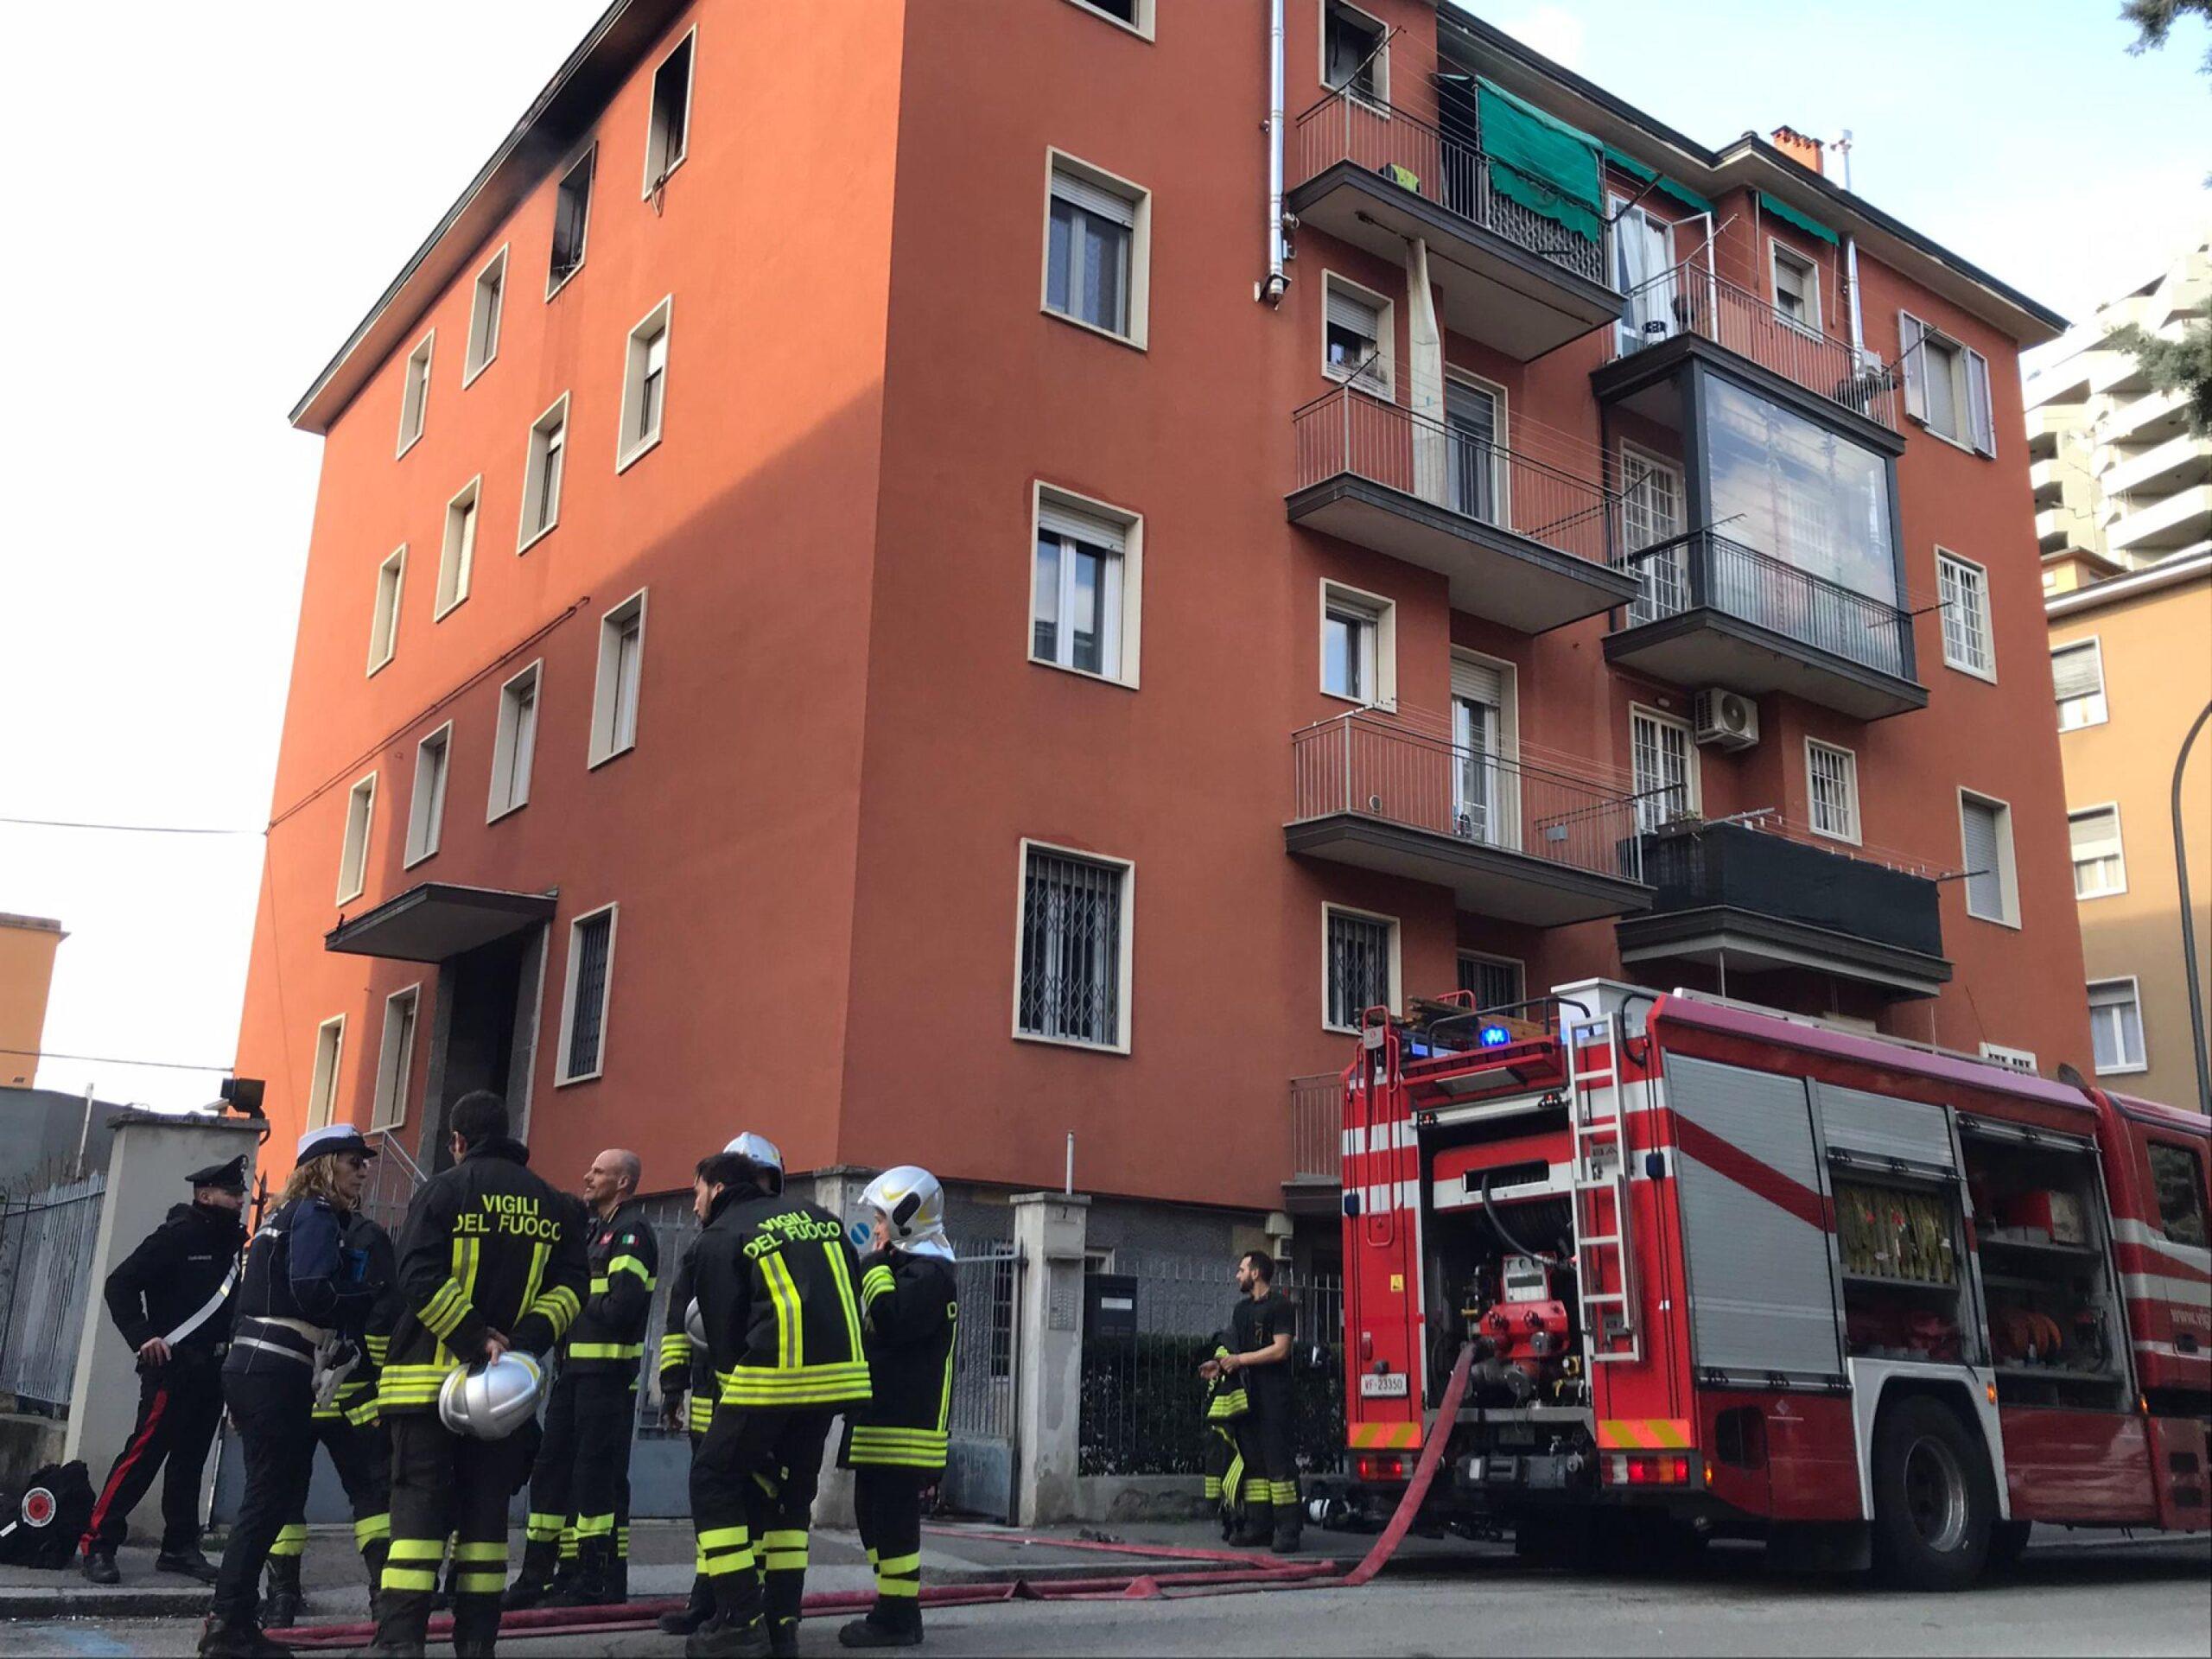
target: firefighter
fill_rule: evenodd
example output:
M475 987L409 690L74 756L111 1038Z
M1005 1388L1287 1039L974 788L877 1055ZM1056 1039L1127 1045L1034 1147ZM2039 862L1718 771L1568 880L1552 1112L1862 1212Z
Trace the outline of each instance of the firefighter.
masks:
M242 1441L246 1484L198 1649L202 1656L282 1656L290 1650L265 1638L256 1618L258 1584L270 1547L305 1501L317 1437L312 1415L320 1386L358 1353L374 1293L366 1278L366 1258L345 1249L346 1222L359 1201L372 1152L352 1125L332 1125L302 1135L279 1205L264 1221L248 1246L238 1296L236 1324L222 1374L224 1402Z
M779 1176L742 1152L725 1152L702 1160L698 1169L708 1220L693 1251L693 1281L718 1389L713 1418L691 1470L690 1491L700 1559L715 1593L716 1616L685 1639L693 1659L796 1653L811 1506L831 1419L869 1398L868 1368L861 1344L856 1259L842 1223L818 1207L781 1193Z
M946 1459L958 1299L939 1183L925 1169L906 1165L882 1173L863 1191L861 1202L870 1227L869 1253L861 1262L861 1297L872 1396L866 1404L848 1409L839 1465L855 1471L855 1501L860 1535L875 1576L877 1599L870 1612L841 1629L839 1642L848 1648L906 1647L923 1640L918 1585L923 1489L941 1478Z
M499 1095L480 1090L463 1096L452 1108L450 1149L456 1163L425 1181L411 1204L397 1248L402 1304L379 1383L378 1405L391 1439L391 1535L378 1609L378 1644L385 1651L418 1655L423 1649L441 1560L454 1539L454 1640L457 1656L493 1652L506 1573L506 1506L527 1465L528 1438L475 1439L451 1431L440 1416L440 1392L450 1373L480 1367L515 1349L542 1357L556 1345L579 1314L588 1276L585 1244L572 1202L527 1168L528 1148L510 1137L507 1108Z
M222 1409L220 1372L245 1234L241 1213L247 1185L247 1158L195 1169L188 1177L194 1201L176 1207L106 1279L103 1292L110 1315L136 1352L141 1395L136 1423L98 1498L81 1543L83 1576L97 1585L119 1582L115 1554L126 1535L126 1519L164 1467L163 1532L156 1568L213 1584L218 1572L200 1550L200 1494L206 1458Z
M352 1510L355 1545L366 1568L372 1615L389 1541L390 1446L378 1410L377 1381L399 1306L395 1244L383 1226L357 1211L346 1217L342 1248L364 1262L371 1301L359 1351L343 1371L335 1371L318 1392L312 1415L315 1437L328 1455ZM300 1580L306 1539L305 1491L270 1551L263 1623L273 1628L292 1625L307 1605Z
M1213 1337L1211 1357L1200 1364L1199 1376L1205 1380L1204 1447L1204 1496L1217 1505L1223 1539L1230 1540L1244 1527L1244 1461L1239 1440L1240 1425L1249 1411L1249 1394L1243 1382L1220 1368L1220 1361L1232 1351L1230 1333L1224 1330Z
M1216 1359L1220 1371L1244 1386L1249 1407L1240 1435L1244 1460L1243 1482L1246 1524L1236 1541L1249 1546L1270 1544L1274 1554L1291 1554L1299 1549L1302 1520L1294 1459L1291 1351L1295 1310L1271 1285L1274 1261L1262 1251L1249 1251L1239 1259L1236 1282L1241 1297L1232 1313L1230 1350Z
M561 1348L531 1484L523 1563L502 1604L508 1609L527 1608L544 1600L569 1606L618 1604L627 1600L628 1477L639 1366L658 1266L656 1238L636 1198L643 1166L636 1154L621 1148L599 1153L581 1184L588 1214L589 1281L587 1300ZM574 1573L563 1560L574 1540Z

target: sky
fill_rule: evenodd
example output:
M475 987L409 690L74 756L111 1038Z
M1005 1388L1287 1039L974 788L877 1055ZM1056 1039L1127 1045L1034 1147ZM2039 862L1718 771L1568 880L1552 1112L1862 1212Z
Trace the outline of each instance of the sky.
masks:
M0 279L13 396L0 401L0 817L230 831L187 836L0 823L0 911L58 918L65 926L37 1083L168 1108L205 1103L233 1057L321 445L287 426L285 413L586 29L604 0L384 0L375 7L238 0L219 9L122 0L103 8L99 85L87 81L82 11L48 4L12 15L0 89L13 256ZM2198 73L2205 31L2186 22L2164 52L2132 57L2115 0L1858 0L1851 4L1542 0L1472 9L1708 147L1747 130L1853 130L1853 184L1861 195L2069 317L2152 275L2212 207L2212 84ZM967 0L916 0L955 15Z

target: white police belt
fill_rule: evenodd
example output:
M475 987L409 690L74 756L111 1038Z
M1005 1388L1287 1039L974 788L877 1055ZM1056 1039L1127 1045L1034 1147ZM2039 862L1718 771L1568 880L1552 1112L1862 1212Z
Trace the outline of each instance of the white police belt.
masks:
M224 1306L238 1281L241 1269L241 1259L234 1257L226 1275L209 1300L160 1339L172 1348L180 1344L199 1329Z

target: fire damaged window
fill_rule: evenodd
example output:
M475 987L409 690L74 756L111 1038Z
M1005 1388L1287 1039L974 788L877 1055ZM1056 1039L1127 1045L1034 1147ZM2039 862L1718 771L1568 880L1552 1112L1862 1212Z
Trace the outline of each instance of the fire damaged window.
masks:
M595 145L572 166L557 188L547 290L549 299L584 262L596 157Z
M1016 1033L1024 1036L1111 1048L1127 1047L1125 996L1128 867L1031 846L1025 849L1020 960L1017 988Z

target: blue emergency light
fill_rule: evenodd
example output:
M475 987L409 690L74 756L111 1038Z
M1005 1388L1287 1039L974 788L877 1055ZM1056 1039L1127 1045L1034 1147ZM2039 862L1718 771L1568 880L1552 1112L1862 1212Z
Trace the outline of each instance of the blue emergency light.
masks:
M1501 1025L1488 1025L1482 1027L1480 1033L1480 1043L1484 1048L1506 1045L1513 1040L1512 1032L1507 1027Z

